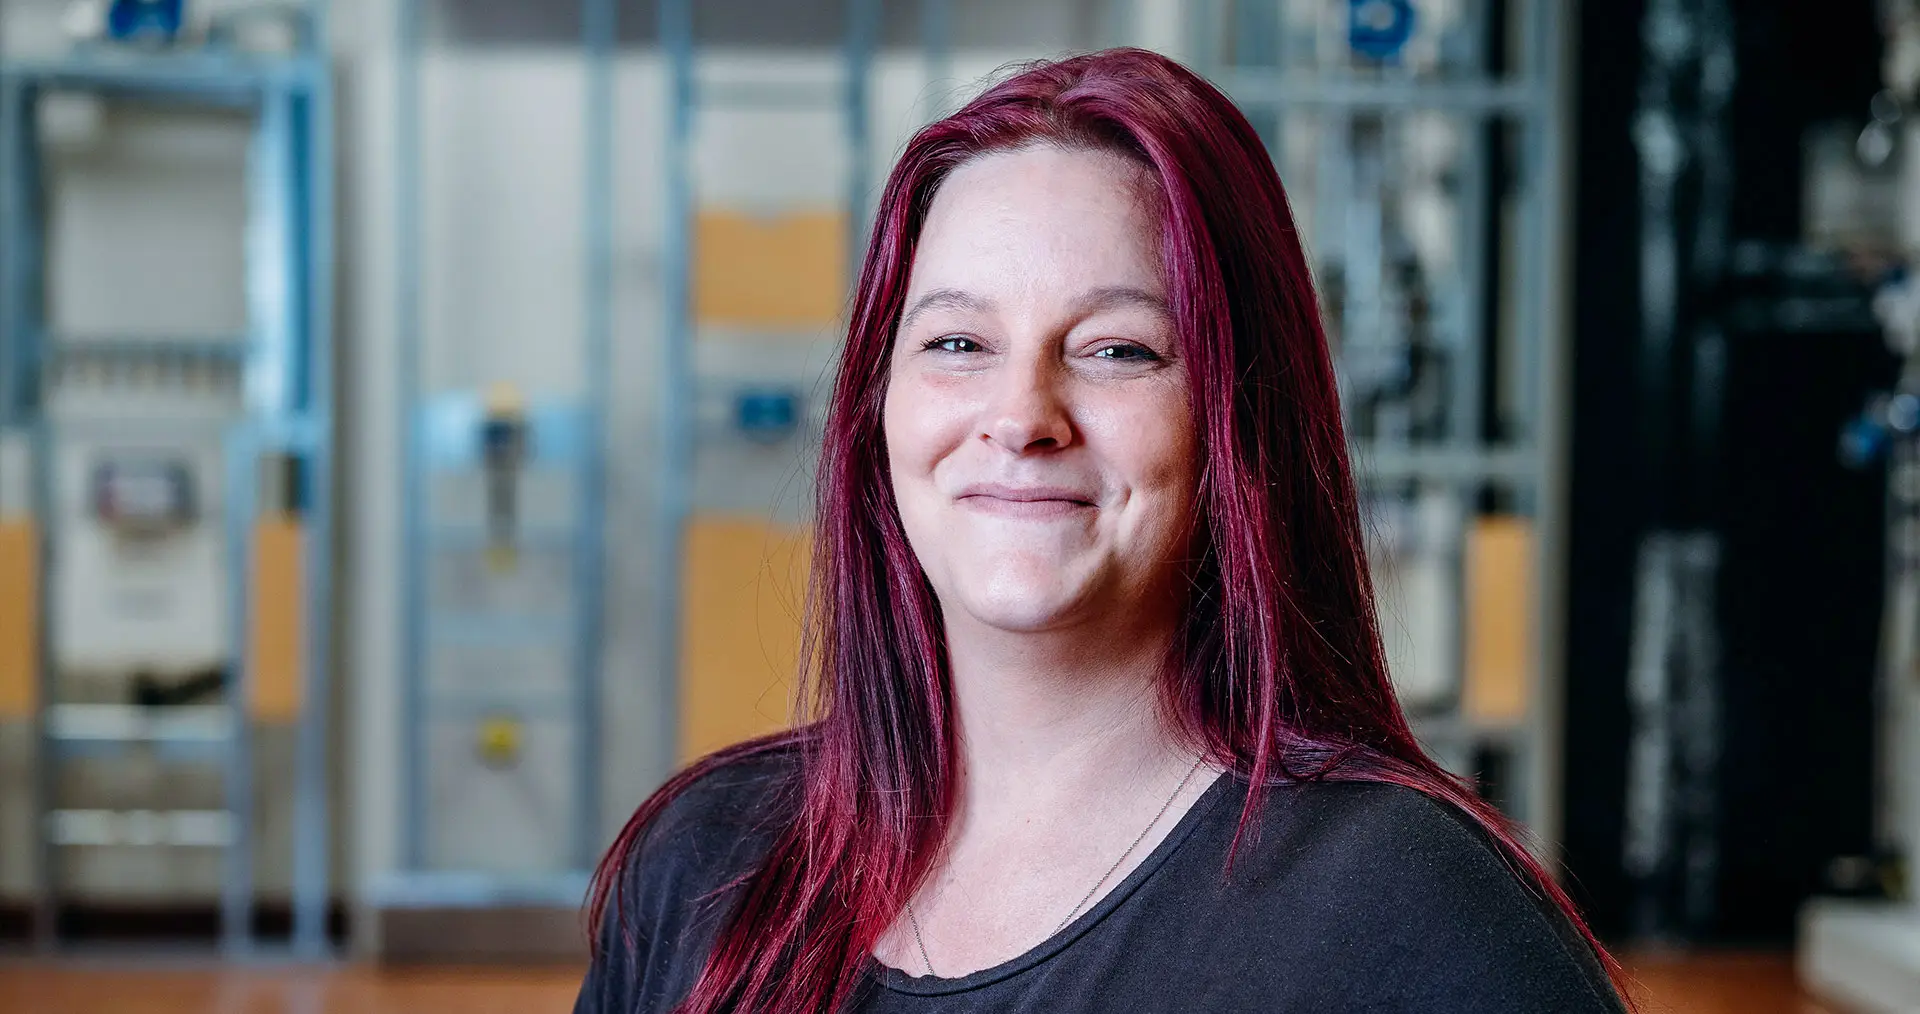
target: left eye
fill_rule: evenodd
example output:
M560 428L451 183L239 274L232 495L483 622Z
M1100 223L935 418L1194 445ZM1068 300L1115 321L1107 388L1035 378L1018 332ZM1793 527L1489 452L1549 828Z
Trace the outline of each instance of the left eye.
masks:
M1101 348L1094 353L1096 357L1127 361L1149 361L1158 359L1158 356L1151 351L1141 346L1128 344L1119 344Z

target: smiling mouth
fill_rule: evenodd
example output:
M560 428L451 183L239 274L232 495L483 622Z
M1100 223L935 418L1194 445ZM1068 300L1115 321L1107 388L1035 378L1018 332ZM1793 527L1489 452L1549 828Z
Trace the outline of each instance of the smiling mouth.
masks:
M989 514L1007 517L1037 519L1068 517L1093 509L1095 505L1089 501L1068 497L978 493L959 497L959 503L971 509Z

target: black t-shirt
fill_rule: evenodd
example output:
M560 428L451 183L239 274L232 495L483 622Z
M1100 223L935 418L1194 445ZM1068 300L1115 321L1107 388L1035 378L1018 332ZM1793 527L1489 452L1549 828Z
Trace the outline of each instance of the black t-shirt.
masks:
M1621 1012L1623 1008L1592 951L1559 912L1522 884L1481 831L1451 807L1410 789L1371 783L1280 784L1271 789L1230 870L1226 863L1249 783L1229 773L1212 784L1159 846L1111 892L1052 938L1000 965L954 979L915 976L874 962L853 1008L865 1014L1147 1012L1572 1012ZM695 783L649 827L625 885L622 913L611 913L575 1008L577 1014L665 1014L690 991L732 901L722 889L755 865L769 845L769 804L796 767L790 754L775 753L726 766ZM623 915L632 945L614 928Z

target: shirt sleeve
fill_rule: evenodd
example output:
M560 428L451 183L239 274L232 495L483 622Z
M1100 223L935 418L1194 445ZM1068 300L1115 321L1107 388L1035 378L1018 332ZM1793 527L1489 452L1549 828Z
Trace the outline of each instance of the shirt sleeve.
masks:
M1550 1011L1572 1014L1621 1014L1625 1009L1594 952L1563 913L1525 884L1484 835L1444 804L1401 789L1391 803L1355 829L1366 841L1346 854L1357 861L1347 869L1348 903L1365 910L1349 912L1345 924L1360 932L1343 944L1364 957L1355 965L1371 970L1356 986L1364 998L1361 1009L1428 1014L1517 1014Z
M592 957L575 1006L575 1014L667 1014L693 989L730 906L728 885L755 866L765 849L764 815L770 798L789 776L791 760L783 754L730 765L695 781L657 815L636 842L621 874L621 885L596 931Z
M609 904L593 941L591 959L574 1006L574 1014L636 1014L641 993L641 970L647 966L641 957L650 944L646 928L630 917L623 918L620 903L632 904L632 897L620 897L615 904Z

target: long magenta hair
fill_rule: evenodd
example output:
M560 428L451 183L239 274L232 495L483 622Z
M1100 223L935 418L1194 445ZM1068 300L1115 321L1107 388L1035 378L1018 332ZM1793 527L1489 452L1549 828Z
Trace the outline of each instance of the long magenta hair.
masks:
M1270 156L1246 119L1225 95L1177 63L1145 50L1119 49L1029 66L912 137L885 184L855 293L818 467L815 542L799 703L810 720L794 731L724 750L682 771L637 810L598 868L589 918L601 927L651 819L701 776L745 757L781 748L798 756L797 788L765 859L733 885L734 901L682 1013L829 1011L842 1009L860 983L872 949L922 881L946 838L957 789L955 743L941 613L906 538L890 482L882 424L889 360L919 234L937 187L957 167L986 153L1042 144L1119 153L1143 165L1158 189L1166 277L1203 457L1196 555L1186 620L1161 686L1164 712L1186 738L1255 785L1240 819L1243 833L1265 798L1258 788L1288 780L1376 781L1412 788L1460 809L1485 828L1524 881L1567 913L1617 979L1617 967L1507 820L1423 752L1398 705L1384 661L1335 378L1308 265Z

